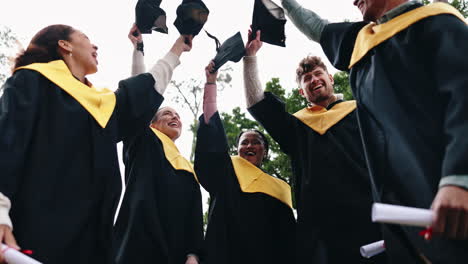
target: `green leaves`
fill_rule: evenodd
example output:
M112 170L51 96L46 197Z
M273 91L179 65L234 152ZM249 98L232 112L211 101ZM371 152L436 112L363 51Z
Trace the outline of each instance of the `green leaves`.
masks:
M4 27L0 29L0 87L4 83L6 79L11 73L11 66L10 61L14 48L18 44L17 39L15 35L10 28Z

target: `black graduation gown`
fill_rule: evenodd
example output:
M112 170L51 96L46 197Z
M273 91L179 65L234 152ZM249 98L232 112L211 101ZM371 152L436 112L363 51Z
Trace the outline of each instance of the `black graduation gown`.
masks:
M126 168L125 174L127 183L126 190L115 227L116 247L116 264L146 263L177 264L184 264L188 253L200 254L200 250L203 237L203 219L200 187L193 174L185 170L175 169L166 158L162 142L149 127L145 125L136 136L124 141L124 160Z
M294 116L286 112L284 103L272 94L267 92L265 98L248 109L252 115L268 132L279 144L281 148L291 159L295 188L296 205L298 214L297 225L297 263L385 263L383 255L369 260L361 257L359 250L361 246L378 241L382 239L378 225L372 224L370 215L372 202L370 184L370 180L366 170L363 151L360 141L355 111L354 110L322 135L312 129Z
M241 191L228 151L228 145L223 126L219 114L215 113L211 118L209 124L205 124L204 117L200 117L197 140L195 159L195 168L201 184L210 194L210 204L207 228L204 245L206 256L205 264L231 264L294 263L294 237L295 221L293 213L290 207L284 203L264 193L245 193Z
M35 70L17 70L3 85L4 92L0 100L0 191L12 200L10 215L13 223L13 232L19 245L24 249L34 250L33 257L46 264L77 263L112 263L111 240L114 210L117 204L121 189L119 167L116 149L116 143L134 133L134 128L151 120L157 98L154 89L154 79L148 74L138 76L119 82L119 89L115 92L116 104L112 115L105 128L101 127L89 113L70 95Z
M350 69L351 86L358 103L360 127L366 150L372 177L375 183L374 189L376 200L381 202L429 209L438 189L438 185L442 177L452 175L468 175L468 73L468 53L466 47L468 40L468 29L466 24L455 16L443 14L426 18L417 22L370 50L366 56ZM468 242L435 238L428 244L418 234L423 228L403 227L395 225L385 225L386 247L393 263L419 263L415 247L433 263L468 263ZM340 70L347 70L353 50L357 34L366 23L340 23L327 25L322 33L321 44L330 61Z

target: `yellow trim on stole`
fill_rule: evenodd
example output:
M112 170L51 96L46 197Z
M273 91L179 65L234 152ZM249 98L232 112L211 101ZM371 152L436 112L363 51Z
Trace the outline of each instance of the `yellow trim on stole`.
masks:
M316 105L311 107L307 107L295 113L294 116L308 126L321 135L325 134L330 128L336 124L355 109L356 109L356 101L352 100L353 101L347 101L336 104L331 109L327 110L326 108Z
M275 198L292 208L292 202L291 189L289 185L282 180L273 177L265 173L254 165L248 161L244 159L239 156L232 156L231 158L234 169L240 185L241 190L246 193L263 193Z
M35 63L25 66L16 68L15 71L22 69L27 69L36 71L40 73L45 77L65 91L83 106L94 118L102 128L105 128L114 110L116 102L115 94L111 90L105 89L99 89L94 87L90 87L77 80L72 74L63 60L57 60L46 63Z
M153 127L149 127L160 140L161 140L166 158L174 169L179 170L184 170L189 172L193 174L198 183L198 179L191 163L184 157L180 153L177 147L173 141L166 135Z
M439 3L430 4L415 9L398 16L385 23L377 25L375 23L371 23L362 28L358 34L348 69L350 69L366 55L369 51L383 42L389 39L398 33L404 30L413 24L425 18L441 14L451 14L459 18L466 23L463 16L455 8L448 4L439 2Z

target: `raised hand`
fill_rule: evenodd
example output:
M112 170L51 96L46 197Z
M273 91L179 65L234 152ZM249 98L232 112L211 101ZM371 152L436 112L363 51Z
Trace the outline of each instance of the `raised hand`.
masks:
M245 47L246 51L246 56L256 56L256 54L260 48L261 48L263 43L260 39L261 35L261 31L259 30L257 30L255 38L253 38L252 30L250 29L249 28L248 35L248 40Z
M128 37L135 48L138 45L136 44L143 42L142 34L141 33L136 25L137 24L133 24L129 32Z
M170 51L179 56L184 52L187 52L191 50L192 49L192 45L193 35L181 35L176 41L172 47Z
M214 69L215 65L213 61L209 61L211 62L205 67L206 83L211 84L215 84L216 82L218 72L213 72L213 67Z

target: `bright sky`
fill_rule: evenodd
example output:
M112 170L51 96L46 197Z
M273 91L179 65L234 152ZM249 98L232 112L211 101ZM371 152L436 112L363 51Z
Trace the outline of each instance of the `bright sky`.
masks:
M68 24L84 32L98 48L99 72L88 77L95 86L116 89L119 80L129 77L130 71L132 46L126 36L134 20L134 8L137 0L83 0L77 1L55 0L3 0L1 6L0 26L7 26L19 37L24 46L28 44L33 35L45 26L52 24ZM283 87L290 89L295 87L294 75L297 64L305 55L312 54L325 57L319 45L309 40L296 29L290 20L286 24L286 48L264 44L258 55L261 81L265 83L273 77L279 77ZM221 42L240 31L246 41L247 31L251 23L254 0L203 0L210 10L209 20L205 25L205 29L216 36ZM215 44L202 31L194 40L192 52L181 55L181 64L174 72L173 79L179 81L195 78L204 80L204 68L215 55ZM173 25L177 6L183 1L179 0L163 0L161 6L167 13L168 19L169 35L154 33L150 35L144 35L146 67L150 67L169 50L178 35L177 29ZM323 17L333 22L340 22L346 19L353 21L361 18L357 8L352 5L353 0L297 0L305 7L313 10ZM221 111L230 111L233 107L240 106L245 109L242 76L242 62L231 64L234 70L232 74L233 79L231 88L219 94L218 102ZM191 135L186 129L177 144L184 155L188 157L190 153ZM188 130L190 118L188 112L167 98L166 103L180 110L182 118L186 120L184 126ZM281 0L273 0L279 5ZM332 73L336 71L329 65Z

